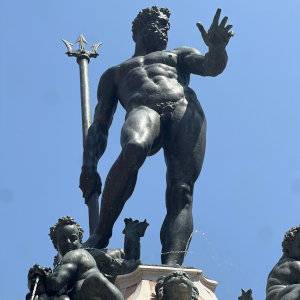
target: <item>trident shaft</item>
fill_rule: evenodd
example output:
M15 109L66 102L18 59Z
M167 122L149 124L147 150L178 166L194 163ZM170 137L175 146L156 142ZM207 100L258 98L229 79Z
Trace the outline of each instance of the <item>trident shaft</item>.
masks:
M89 81L88 76L88 65L91 58L96 58L98 55L98 48L102 45L99 43L95 43L90 51L86 50L84 46L87 43L85 37L81 34L76 41L79 45L79 49L75 50L71 47L75 45L65 40L62 40L67 48L66 54L70 57L76 57L80 72L80 82L81 102L82 120L82 124L83 146L85 145L86 137L87 139L88 130L91 124L90 107ZM89 229L91 235L96 228L99 218L99 208L98 197L93 197L89 199L85 199L85 203L86 203L88 207L89 217Z

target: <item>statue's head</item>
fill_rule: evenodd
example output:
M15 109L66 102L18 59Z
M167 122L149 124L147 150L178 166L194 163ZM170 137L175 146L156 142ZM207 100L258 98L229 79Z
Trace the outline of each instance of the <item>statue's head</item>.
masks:
M288 230L284 236L284 238L282 244L282 249L284 254L289 257L300 260L300 226L296 226L298 227L293 227Z
M81 247L81 245L83 234L83 230L79 224L72 218L68 216L59 218L57 223L51 227L49 235L55 248L61 255L65 255L69 251L77 249Z
M197 289L187 274L183 272L174 272L166 276L163 276L159 279L155 288L157 297L160 300L170 299L175 300L194 300L198 299L199 293Z
M157 51L166 49L167 44L168 40L168 31L170 28L169 18L170 16L170 11L166 8L160 8L156 6L152 6L151 8L146 8L140 11L137 16L134 20L132 24L132 31L133 39L138 45L138 43L150 51Z

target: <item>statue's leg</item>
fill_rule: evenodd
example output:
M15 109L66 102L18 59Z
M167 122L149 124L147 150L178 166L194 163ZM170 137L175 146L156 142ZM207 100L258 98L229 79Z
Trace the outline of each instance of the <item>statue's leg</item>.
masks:
M126 116L126 120L122 128L121 137L122 152L110 170L106 180L103 192L100 213L100 218L96 233L101 238L96 246L102 248L106 247L111 236L113 226L122 210L125 203L132 194L136 183L138 171L144 162L152 147L159 138L160 134L160 117L157 112L144 106L142 106L130 111Z
M116 286L114 285L106 278L99 272L92 274L85 279L78 294L75 298L79 300L102 300L106 299L113 300L124 300L123 296Z
M162 226L161 231L162 255L161 254L162 263L170 265L182 264L191 239L193 228L192 205L194 184L200 173L203 161L205 149L206 122L203 112L198 104L192 102L187 105L179 107L175 112L171 120L166 125L165 143L164 150L167 167L167 179L166 202L167 214Z

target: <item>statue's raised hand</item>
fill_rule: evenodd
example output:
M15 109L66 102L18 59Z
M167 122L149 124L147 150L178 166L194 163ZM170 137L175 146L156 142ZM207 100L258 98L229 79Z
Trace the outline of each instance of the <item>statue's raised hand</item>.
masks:
M82 166L82 171L80 177L80 184L79 186L83 193L83 198L88 199L94 196L95 196L99 197L101 193L102 182L100 177L96 170L90 169L86 167Z
M216 13L213 19L213 21L208 31L206 31L202 24L198 22L196 25L201 33L203 39L206 45L210 48L225 48L229 41L232 36L234 35L232 31L231 32L232 25L226 25L227 21L228 21L228 17L225 16L221 21L219 24L219 21L221 13L221 9L217 9Z

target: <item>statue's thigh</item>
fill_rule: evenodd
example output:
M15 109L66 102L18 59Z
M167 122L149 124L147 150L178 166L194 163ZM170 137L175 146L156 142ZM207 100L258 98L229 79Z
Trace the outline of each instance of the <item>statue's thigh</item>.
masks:
M191 182L195 182L201 170L205 152L206 138L206 121L202 112L192 107L187 107L182 116L171 119L167 127L166 138L164 142L164 153L168 171L167 174L168 180L177 179Z
M83 283L77 299L80 300L101 300L105 299L114 300L121 300L123 299L122 295L118 289L106 278L99 272L95 272L95 273L90 275Z
M127 113L125 122L122 128L121 135L121 144L123 148L125 146L129 143L137 143L143 146L147 147L151 147L155 140L159 137L160 133L160 118L159 114L155 111L145 106L141 106L134 109Z

